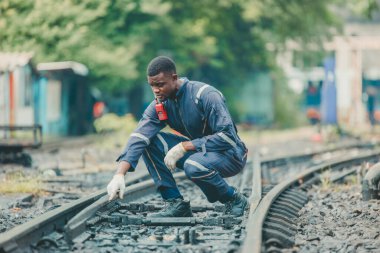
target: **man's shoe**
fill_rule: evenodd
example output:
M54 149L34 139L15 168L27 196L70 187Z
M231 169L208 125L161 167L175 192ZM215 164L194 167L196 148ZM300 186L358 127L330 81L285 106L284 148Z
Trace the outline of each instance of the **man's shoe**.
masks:
M234 196L233 194L232 200L226 202L225 205L225 209L226 207L224 214L231 215L237 217L242 216L244 213L244 211L248 205L248 201L246 197L242 194L236 191L235 190Z
M155 218L170 217L192 217L193 215L191 210L190 203L189 201L186 201L180 198L176 198L178 199L173 199L163 200L165 201L165 205L163 209L160 212L149 215L149 217Z

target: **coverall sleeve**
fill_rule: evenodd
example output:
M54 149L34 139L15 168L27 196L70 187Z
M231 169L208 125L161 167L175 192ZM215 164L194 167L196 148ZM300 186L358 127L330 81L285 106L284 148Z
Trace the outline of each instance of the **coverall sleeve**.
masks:
M145 148L150 144L150 140L163 128L165 127L165 123L159 120L157 114L155 110L155 102L153 101L147 108L144 112L142 117L139 122L137 127L131 135L124 150L121 155L117 158L116 162L123 161L127 161L131 165L131 169L128 171L134 171L137 165L138 161L142 154Z
M211 91L202 96L201 100L205 118L206 123L211 130L212 134L199 138L192 140L192 144L195 146L196 150L204 152L209 151L221 151L236 147L236 142L234 132L234 124L224 101L224 99L218 91Z

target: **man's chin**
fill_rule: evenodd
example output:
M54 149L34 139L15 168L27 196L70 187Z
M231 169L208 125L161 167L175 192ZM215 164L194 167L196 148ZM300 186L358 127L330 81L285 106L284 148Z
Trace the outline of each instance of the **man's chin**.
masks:
M167 100L167 98L165 97L155 97L161 102L163 102Z

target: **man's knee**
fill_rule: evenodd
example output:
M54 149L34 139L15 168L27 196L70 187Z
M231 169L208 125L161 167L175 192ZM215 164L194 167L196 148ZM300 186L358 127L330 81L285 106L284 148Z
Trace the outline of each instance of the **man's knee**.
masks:
M185 162L184 166L183 167L184 170L187 177L190 179L196 174L196 169L194 168L195 167L190 165Z
M200 163L196 161L189 159L187 159L184 164L184 170L187 177L192 180L200 179L204 177L207 177L212 171Z

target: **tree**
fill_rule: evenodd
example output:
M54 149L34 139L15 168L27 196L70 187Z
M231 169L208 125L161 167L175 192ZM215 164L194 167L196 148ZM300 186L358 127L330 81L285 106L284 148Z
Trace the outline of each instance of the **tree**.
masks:
M198 78L206 78L220 84L226 84L234 77L242 77L253 69L271 67L271 60L265 47L269 40L281 42L288 38L310 38L320 36L325 26L332 24L332 18L328 10L328 1L293 0L289 1L273 0L259 1L225 0L213 1L209 0L197 1L186 0L182 1L168 0L68 0L62 1L38 0L34 1L4 0L0 3L0 50L35 51L37 61L51 61L74 60L79 61L89 66L93 80L103 89L114 90L124 90L145 81L145 67L148 60L160 53L167 53L176 58L182 71ZM321 29L314 31L318 25Z
M255 71L273 69L275 65L275 52L284 46L285 42L290 39L300 42L318 41L329 33L329 27L338 24L338 19L331 10L332 5L343 0L287 0L153 0L65 0L61 1L41 0L30 1L16 0L1 0L0 5L0 50L11 51L34 51L36 62L72 60L81 62L89 67L91 81L103 91L115 94L124 93L146 82L145 69L149 60L159 54L171 55L176 61L180 72L193 78L209 82L228 93L238 87L239 82ZM356 3L360 0L349 0ZM273 49L268 51L268 45Z
M5 0L0 3L0 32L1 50L14 51L33 51L37 62L72 60L78 61L87 65L91 72L91 77L101 88L110 90L117 89L121 85L127 88L132 85L131 80L135 80L138 76L135 58L137 54L141 53L143 48L140 42L140 35L133 30L139 26L138 19L134 19L139 1L121 0L117 1L107 0L59 1L39 0L33 1L11 0Z

